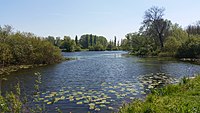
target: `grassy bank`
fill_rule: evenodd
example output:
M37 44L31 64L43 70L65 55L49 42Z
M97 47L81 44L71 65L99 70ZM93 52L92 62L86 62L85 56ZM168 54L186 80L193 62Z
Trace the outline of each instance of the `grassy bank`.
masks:
M193 79L189 79L183 78L181 82L179 84L171 85L166 86L160 89L156 89L152 91L152 93L147 96L145 100L134 100L133 102L126 104L125 104L119 109L119 113L199 113L200 111L200 76L197 76L197 77Z

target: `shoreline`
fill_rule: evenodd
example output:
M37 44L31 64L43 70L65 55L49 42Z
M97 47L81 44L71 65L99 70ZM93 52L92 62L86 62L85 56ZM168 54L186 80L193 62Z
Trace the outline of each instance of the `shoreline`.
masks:
M141 58L162 58L171 59L175 59L179 61L191 63L195 64L200 65L200 58L184 58L170 57L165 57L161 56L163 57L159 56L139 56L129 53L128 54L128 55L133 56L135 56Z
M11 73L20 71L21 70L29 69L39 67L47 66L48 65L52 65L50 64L31 64L29 65L12 65L4 67L0 67L0 76L10 75ZM52 64L55 64L60 63L66 61L75 60L77 59L71 58L63 58L63 60L59 62L55 63Z
M35 64L33 65L14 65L3 67L0 68L0 75L9 75L14 72L16 72L22 70L29 69L37 67L40 67L48 65L49 64L36 64L38 65Z

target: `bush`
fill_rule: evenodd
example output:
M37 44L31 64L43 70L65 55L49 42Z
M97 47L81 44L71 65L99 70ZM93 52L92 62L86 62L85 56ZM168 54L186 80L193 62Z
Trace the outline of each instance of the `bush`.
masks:
M186 42L181 45L177 52L176 56L180 58L200 58L200 38L198 37L194 37L194 36L190 38L186 41Z
M103 45L99 44L97 44L93 46L89 46L89 51L105 51L105 47L104 49Z
M75 51L81 51L81 47L76 45L75 47Z
M36 36L30 33L22 33L18 32L16 33L12 33L8 32L7 34L3 33L6 31L1 30L3 31L0 30L0 53L0 65L6 66L7 65L23 65L42 64L50 64L58 62L62 60L61 52L59 48L57 47L56 47L48 41L39 37Z

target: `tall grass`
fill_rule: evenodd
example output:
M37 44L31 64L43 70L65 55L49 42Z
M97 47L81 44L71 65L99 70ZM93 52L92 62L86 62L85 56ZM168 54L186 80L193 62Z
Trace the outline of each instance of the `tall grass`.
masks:
M34 107L30 107L28 104L28 102L26 96L25 97L21 97L21 92L20 85L18 82L15 87L15 91L8 92L7 91L5 95L0 95L0 113L43 113L45 109L45 107L43 105L35 104ZM34 87L35 93L34 91L34 95L38 95L39 93L39 86L41 83L41 74L39 73L35 73L36 77L37 77L35 81ZM35 101L37 101L37 98L35 98Z
M197 77L193 79L189 79L185 77L183 78L179 84L171 85L166 86L160 89L156 89L152 91L152 93L147 96L145 100L134 100L133 102L126 104L125 104L119 109L119 113L200 113L200 76L197 76Z

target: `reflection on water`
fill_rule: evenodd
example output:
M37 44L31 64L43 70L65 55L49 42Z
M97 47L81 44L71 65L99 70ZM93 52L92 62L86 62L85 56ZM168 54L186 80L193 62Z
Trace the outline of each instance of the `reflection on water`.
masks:
M179 62L175 60L166 60L154 58L139 58L131 56L123 55L128 52L118 51L104 51L100 52L85 52L63 53L64 57L70 57L78 59L70 61L48 66L25 70L18 72L14 73L8 77L8 81L3 82L3 91L12 90L12 84L16 84L17 81L20 81L23 92L29 96L33 94L33 86L36 77L34 75L35 72L40 72L42 75L42 83L40 86L41 91L38 97L39 97L40 103L44 103L47 108L47 112L54 112L55 108L58 107L63 111L77 113L87 113L88 111L95 112L102 112L102 113L115 111L122 103L123 101L128 102L135 98L144 97L149 91L149 89L159 86L159 84L165 84L164 81L175 82L181 77L187 75L191 76L196 73L200 73L200 66L188 63Z

